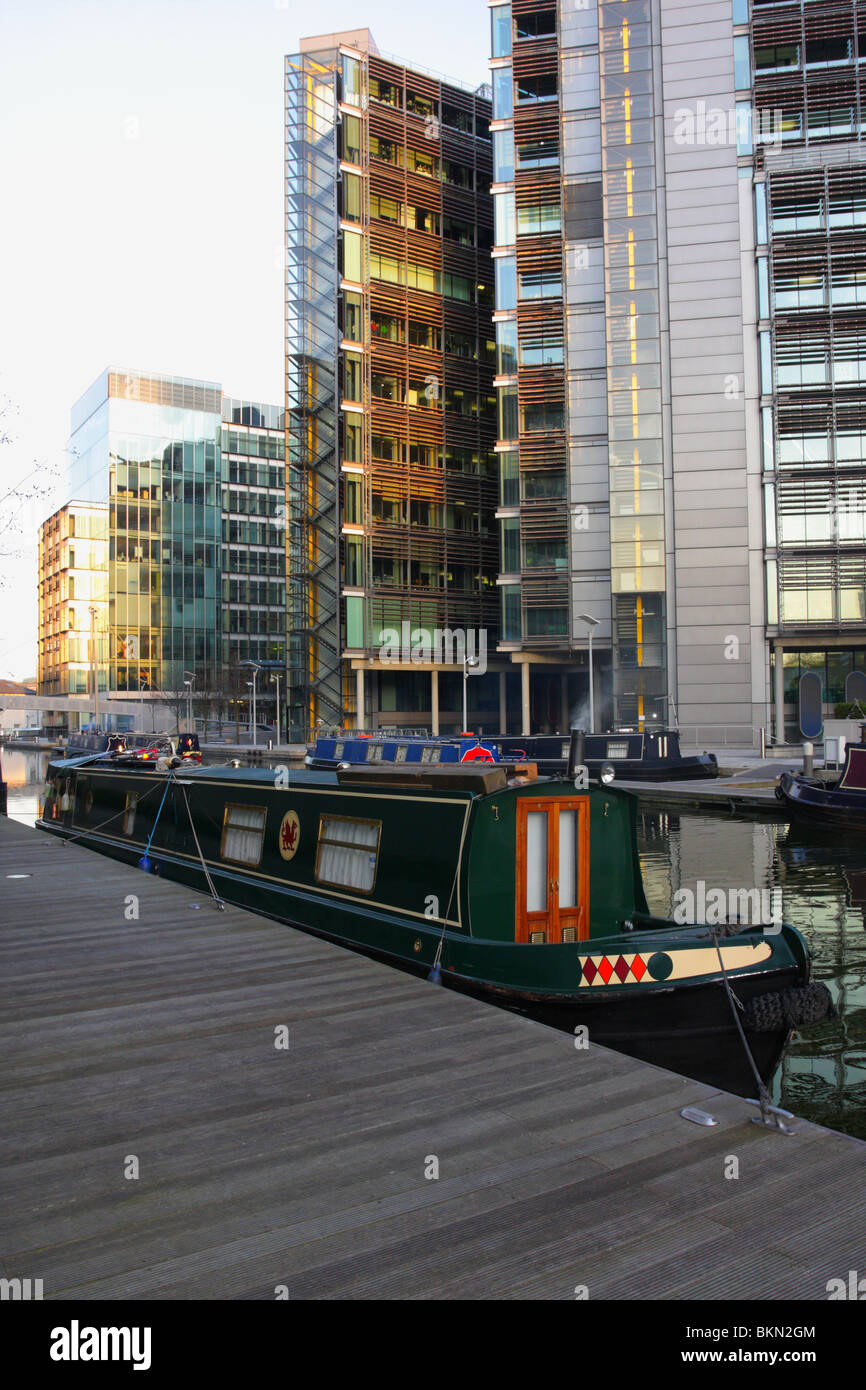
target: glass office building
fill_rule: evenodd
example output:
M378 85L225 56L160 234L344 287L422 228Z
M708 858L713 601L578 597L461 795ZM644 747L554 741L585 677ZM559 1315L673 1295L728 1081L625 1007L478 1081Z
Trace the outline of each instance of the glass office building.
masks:
M278 407L224 397L219 383L108 368L73 407L68 489L72 496L107 505L107 550L106 685L109 692L180 691L191 674L197 691L232 688L231 673L240 661L261 659L281 668L285 661L285 521L284 414Z
M38 694L77 695L93 694L95 674L99 693L108 690L107 635L108 599L108 503L71 502L58 510L39 527L38 592Z
M301 737L322 723L420 723L459 718L460 693L450 685L455 663L418 660L389 666L380 656L388 632L485 631L494 645L498 623L494 366L490 109L488 89L474 91L380 57L367 30L303 40L299 53L286 58L287 430L290 472L290 613L293 724ZM492 701L492 723L499 723L499 694L494 673L471 682L471 707Z
M851 0L793 0L772 4L735 5L738 99L755 108L744 156L753 167L765 520L767 623L773 650L776 724L791 738L801 737L799 682L808 672L820 678L824 713L866 691L866 292L866 151L863 110L866 99L866 13Z
M866 634L866 506L861 335L866 224L861 112L866 25L854 0L717 0L689 7L676 0L514 0L490 5L496 238L502 626L501 650L523 666L522 724L528 730L551 716L557 676L568 684L570 715L586 721L588 628L595 637L596 707L602 721L641 728L677 715L685 740L754 745L764 733L800 737L797 691L803 673L821 675L825 712L858 685Z

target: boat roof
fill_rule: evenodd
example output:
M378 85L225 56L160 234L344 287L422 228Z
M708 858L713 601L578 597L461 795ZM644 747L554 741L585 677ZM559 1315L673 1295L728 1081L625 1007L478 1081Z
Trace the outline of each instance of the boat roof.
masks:
M375 789L382 792L390 790L448 794L461 793L469 799L507 789L509 782L509 768L488 763L481 765L356 765L335 769L289 768L285 790L295 787L337 787ZM277 768L272 766L246 767L212 764L185 766L174 770L175 780L180 784L203 781L215 783L234 782L250 786L265 785L273 786ZM106 769L132 776L150 778L166 774L154 765L139 767L104 756L92 755L53 761L49 766L55 774L75 768Z

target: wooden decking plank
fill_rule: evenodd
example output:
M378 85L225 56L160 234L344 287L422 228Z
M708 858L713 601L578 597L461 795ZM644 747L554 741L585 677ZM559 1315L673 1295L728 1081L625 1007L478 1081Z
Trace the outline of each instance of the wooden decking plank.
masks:
M46 1298L271 1298L281 1282L295 1298L572 1298L575 1283L589 1284L591 1298L658 1298L819 1297L828 1277L844 1276L866 1232L866 1202L859 1199L866 1146L811 1125L789 1141L749 1125L750 1109L739 1099L594 1046L579 1052L568 1037L236 908L217 913L203 894L7 822L0 824L3 974L0 1037L8 1067L0 1080L0 1149L6 1221L1 1248L7 1276L44 1277ZM721 1123L699 1130L678 1116L687 1103L710 1109ZM139 1153L143 1176L127 1183L120 1167L125 1153ZM273 1029L283 1023L291 1029L288 1054L273 1049ZM127 924L121 910L128 894L138 895L141 917ZM723 1161L734 1152L741 1160L741 1179L726 1182ZM423 1178L427 1154L440 1158L439 1180Z

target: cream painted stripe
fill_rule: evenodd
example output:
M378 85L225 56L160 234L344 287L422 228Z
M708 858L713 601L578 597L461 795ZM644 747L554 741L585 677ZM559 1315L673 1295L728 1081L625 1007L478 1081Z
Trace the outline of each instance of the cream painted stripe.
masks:
M639 983L667 984L673 981L706 976L719 973L719 959L715 948L678 949L668 950L660 948L661 953L668 955L674 965L671 973L662 981L655 981L647 970ZM720 949L725 970L736 970L763 962L772 955L772 947L765 941L755 945L724 946ZM582 977L580 987L605 987L605 980L597 973L592 983ZM606 956L602 954L583 958L583 964L590 959L597 969ZM612 972L606 987L620 987L619 977ZM646 963L656 952L644 951L639 953ZM636 956L623 954L623 958L631 965ZM618 958L608 953L607 958L613 965ZM634 983L626 979L625 984Z

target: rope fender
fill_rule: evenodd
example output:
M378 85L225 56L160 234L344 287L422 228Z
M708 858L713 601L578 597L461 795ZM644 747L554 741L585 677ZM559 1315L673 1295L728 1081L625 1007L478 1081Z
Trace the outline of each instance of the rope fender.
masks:
M754 998L745 1005L743 1019L745 1026L752 1031L760 1033L807 1026L838 1017L829 989L822 981L812 981L807 986L768 993Z

